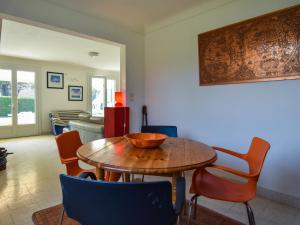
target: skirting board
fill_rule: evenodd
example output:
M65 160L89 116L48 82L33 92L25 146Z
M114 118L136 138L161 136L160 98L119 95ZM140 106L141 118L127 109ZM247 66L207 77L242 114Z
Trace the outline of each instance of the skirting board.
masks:
M258 187L258 191L257 194L268 199L281 203L300 209L300 198L282 193L278 192L262 187Z

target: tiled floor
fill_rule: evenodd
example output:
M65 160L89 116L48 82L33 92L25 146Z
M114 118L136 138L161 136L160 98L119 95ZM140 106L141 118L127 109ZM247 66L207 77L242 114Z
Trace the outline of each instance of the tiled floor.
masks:
M40 137L33 137L5 140L0 141L0 146L6 147L10 152L14 152L14 155L9 155L9 161L7 171L0 171L0 225L32 225L31 216L34 211L57 204L61 202L61 195L58 174L64 172L64 167L60 164L53 136L42 136ZM250 203L253 207L256 218L257 225L300 225L300 210L259 197L257 197ZM201 198L200 204L243 222L247 225L247 219L246 212L243 205L238 204L228 203ZM150 180L157 179L157 177L147 177L146 180ZM187 181L189 181L190 174L187 174Z

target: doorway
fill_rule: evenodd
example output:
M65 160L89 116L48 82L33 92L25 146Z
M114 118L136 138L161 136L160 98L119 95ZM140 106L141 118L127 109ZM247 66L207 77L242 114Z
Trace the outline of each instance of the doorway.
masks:
M24 21L19 18L4 18L0 16L0 21L2 20L1 32L0 55L0 63L2 86L0 92L1 99L5 99L5 107L0 105L0 138L4 138L46 134L51 133L51 124L49 120L49 113L54 111L69 110L78 110L87 111L94 115L103 115L104 106L114 106L114 95L115 91L126 91L126 47L125 45L102 39L77 33L69 30L57 29L54 27L49 28L47 25L31 23L31 21ZM49 71L52 71L63 74L63 83L62 88L58 89L49 88L46 84L45 80ZM82 86L83 94L82 100L78 101L70 101L68 97L69 86ZM92 90L89 78L92 75L97 76L99 75L106 79L95 79L95 85L99 85ZM37 68L38 74L34 70L22 68L23 66ZM26 73L32 80L22 80ZM15 65L21 65L21 67L9 67L10 64ZM19 92L21 87L28 89ZM97 53L95 56L89 53Z
M38 115L37 86L37 74L36 70L24 68L20 66L5 66L1 65L0 68L0 138L5 138L25 136L37 135L39 131Z

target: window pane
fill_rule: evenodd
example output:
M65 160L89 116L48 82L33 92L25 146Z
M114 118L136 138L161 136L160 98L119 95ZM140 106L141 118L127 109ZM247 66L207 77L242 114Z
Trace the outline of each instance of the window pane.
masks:
M116 90L116 82L117 81L108 79L107 82L107 106L109 107L113 107L115 104L115 94L114 94Z
M17 122L19 124L35 124L36 113L35 112L35 73L33 72L21 71L17 71L17 99L18 103Z
M11 70L8 70L0 69L0 126L3 126L12 125L12 74Z
M104 100L105 88L105 79L103 78L92 78L92 115L100 115L104 113L105 99Z

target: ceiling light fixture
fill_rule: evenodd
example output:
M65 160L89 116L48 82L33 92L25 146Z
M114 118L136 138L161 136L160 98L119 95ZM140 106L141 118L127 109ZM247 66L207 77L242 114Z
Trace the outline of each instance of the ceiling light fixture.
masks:
M88 52L88 55L92 58L99 56L99 52L91 51L92 52Z

